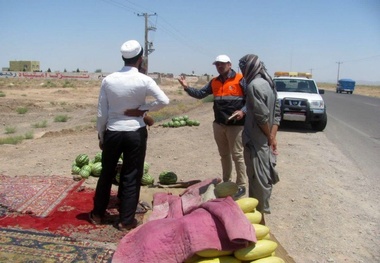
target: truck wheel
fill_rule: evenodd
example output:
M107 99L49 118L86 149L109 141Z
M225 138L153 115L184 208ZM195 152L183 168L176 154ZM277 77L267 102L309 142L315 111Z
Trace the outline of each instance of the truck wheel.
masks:
M316 131L323 131L327 125L327 114L325 113L320 121L316 121L311 123L312 129Z

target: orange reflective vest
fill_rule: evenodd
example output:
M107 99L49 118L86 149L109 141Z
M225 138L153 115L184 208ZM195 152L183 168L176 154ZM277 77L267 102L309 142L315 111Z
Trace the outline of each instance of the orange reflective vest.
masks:
M244 125L244 118L240 120L233 119L229 121L228 118L237 110L241 110L245 104L245 94L243 89L240 84L243 77L243 75L239 73L233 72L226 81L222 82L219 77L213 78L211 81L211 87L214 98L214 108L215 122L228 125Z

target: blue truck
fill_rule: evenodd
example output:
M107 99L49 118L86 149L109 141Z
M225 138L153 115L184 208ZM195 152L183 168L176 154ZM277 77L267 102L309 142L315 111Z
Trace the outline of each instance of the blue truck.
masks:
M336 88L336 93L340 93L345 92L348 94L352 94L354 90L355 86L355 81L351 79L339 79Z

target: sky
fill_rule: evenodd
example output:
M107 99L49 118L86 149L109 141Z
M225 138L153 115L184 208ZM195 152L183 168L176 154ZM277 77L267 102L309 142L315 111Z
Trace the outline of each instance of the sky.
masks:
M93 72L97 70L107 73L120 70L123 65L121 58L120 47L126 40L135 39L145 46L145 13L147 17L147 41L152 43L154 51L149 54L149 72L204 75L202 74L218 75L212 63L218 54L226 54L231 58L232 68L238 72L238 60L246 54L256 54L264 63L270 75L277 71L289 71L310 72L316 81L335 83L338 78L349 78L364 84L380 84L380 0L274 0L270 1L244 0L238 1L228 0L51 0L0 0L0 68L8 67L11 60L27 60L40 61L41 71L74 71L78 69Z

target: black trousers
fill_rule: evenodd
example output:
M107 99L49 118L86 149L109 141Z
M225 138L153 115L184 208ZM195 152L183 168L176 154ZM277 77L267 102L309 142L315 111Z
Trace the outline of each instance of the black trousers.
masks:
M118 194L120 201L120 222L124 224L129 224L133 222L138 204L139 200L141 181L144 171L144 164L146 152L147 140L147 130L145 126L135 131L106 131L104 137L102 156L102 171L97 183L94 201L94 207L92 213L97 216L103 217L109 203L112 184L115 174L115 169L121 154L123 153L123 163L120 174L120 180Z

